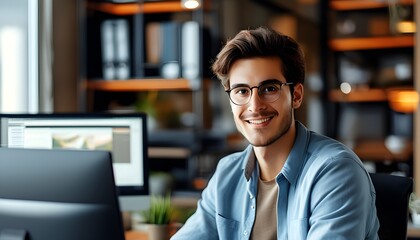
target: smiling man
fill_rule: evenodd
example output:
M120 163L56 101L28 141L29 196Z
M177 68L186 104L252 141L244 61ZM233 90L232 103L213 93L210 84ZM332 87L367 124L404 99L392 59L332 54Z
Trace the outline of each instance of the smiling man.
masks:
M236 127L251 144L243 151L229 155L220 160L215 172L198 203L197 210L179 231L174 235L172 239L291 239L295 240L304 239L378 239L377 233L379 228L375 205L375 191L368 173L360 160L352 151L342 144L332 139L310 131L294 118L294 109L300 108L304 95L303 84L305 76L305 66L303 53L298 43L291 38L268 28L259 28L240 32L223 47L212 67L229 97Z

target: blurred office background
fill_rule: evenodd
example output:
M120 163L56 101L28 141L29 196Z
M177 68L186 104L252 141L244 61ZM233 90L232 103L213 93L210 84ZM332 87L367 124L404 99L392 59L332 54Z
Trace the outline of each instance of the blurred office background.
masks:
M417 2L413 0L388 1L294 0L202 0L197 9L186 9L177 1L45 0L0 0L0 112L91 112L104 111L119 112L142 111L149 114L149 124L151 171L166 173L174 178L173 191L201 191L221 156L241 149L246 143L236 131L227 98L220 84L209 71L210 63L226 40L234 36L239 30L261 26L270 26L297 39L303 46L307 63L304 106L296 112L297 118L311 129L342 141L357 152L370 171L418 177L420 171L416 163L420 160L416 148L420 123L416 118L418 97L417 85L420 80L416 68L420 55L415 43L418 39L415 30L419 9Z

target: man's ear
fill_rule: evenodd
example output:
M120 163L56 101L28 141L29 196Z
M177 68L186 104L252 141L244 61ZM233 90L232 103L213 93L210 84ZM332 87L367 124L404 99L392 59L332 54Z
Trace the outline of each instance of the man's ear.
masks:
M299 83L295 85L294 86L293 99L292 106L295 110L296 109L300 107L302 103L304 94L304 89L303 84Z

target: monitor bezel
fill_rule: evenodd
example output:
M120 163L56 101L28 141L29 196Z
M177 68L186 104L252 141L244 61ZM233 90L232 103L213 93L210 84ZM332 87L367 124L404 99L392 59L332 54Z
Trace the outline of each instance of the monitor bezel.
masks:
M142 148L143 168L141 170L144 178L143 181L144 182L143 186L139 185L135 186L117 186L118 195L121 196L149 195L149 177L148 140L147 114L142 112L128 113L88 112L90 113L4 113L0 114L0 120L0 124L4 124L1 121L5 118L20 118L57 119L66 119L97 118L101 119L116 118L140 118L142 126L142 133L141 139L143 144L137 147ZM0 147L4 145L2 137L0 137ZM2 130L3 126L0 126L0 136L2 136Z

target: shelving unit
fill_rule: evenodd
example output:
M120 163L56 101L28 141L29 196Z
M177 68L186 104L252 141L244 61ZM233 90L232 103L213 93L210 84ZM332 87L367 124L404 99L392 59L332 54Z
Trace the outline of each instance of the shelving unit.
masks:
M391 135L407 134L397 126L412 121L412 114L396 112L390 105L391 99L389 92L396 88L413 89L413 52L415 41L414 35L409 33L395 33L393 19L389 15L389 3L385 1L363 0L330 0L321 2L320 20L323 39L321 39L322 73L326 88L323 96L325 102L327 119L326 123L327 135L349 144L362 160L377 162L397 162L408 163L412 162L413 154L412 136L403 136L411 139L402 151L397 153L392 153L385 144L386 138ZM400 0L395 4L409 11L414 5L414 0ZM399 63L407 74L400 78L395 69ZM345 92L340 87L343 83L352 87ZM409 133L412 128L412 122L409 126L404 125ZM388 59L404 59L395 63ZM403 119L407 122L396 123L397 119Z
M163 165L152 163L150 166L165 166L173 164L177 167L181 166L189 182L195 175L196 155L200 148L200 135L203 129L203 116L206 110L204 89L205 68L203 64L211 54L203 51L213 48L212 34L209 39L204 39L204 33L209 24L217 24L212 15L212 6L209 0L203 1L201 7L192 10L181 7L181 1L168 0L160 1L152 1L148 0L123 3L95 0L78 0L81 32L80 36L81 64L80 86L81 111L134 111L139 111L139 101L151 101L137 98L151 95L155 96L154 101L158 101L156 96L163 96L165 102L160 104L183 102L189 101L182 106L182 110L193 115L193 123L177 128L166 129L158 127L149 133L150 146L149 155L153 161L164 161ZM105 77L104 62L104 36L103 23L108 20L121 20L125 21L129 31L124 35L128 38L129 72L127 77L120 79L116 77ZM184 75L183 55L181 43L184 39L182 29L185 22L193 22L197 26L193 40L198 44L197 57L195 76ZM165 52L156 53L154 61L150 60L148 54L151 48L151 44L156 44L159 40L163 44L173 44L169 47L176 50L176 60L163 60ZM159 34L167 34L166 25L176 24L176 35L159 35L160 39L153 38L152 42L148 42L148 24L154 24ZM173 76L164 76L163 68L166 63L176 63L179 70L175 75L171 72ZM172 107L159 105L158 111L179 111ZM120 37L116 32L114 37L114 41ZM215 34L216 26L210 33ZM154 45L162 49L164 45ZM120 101L128 106L123 105L119 106ZM183 181L184 186L190 184Z

